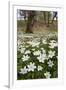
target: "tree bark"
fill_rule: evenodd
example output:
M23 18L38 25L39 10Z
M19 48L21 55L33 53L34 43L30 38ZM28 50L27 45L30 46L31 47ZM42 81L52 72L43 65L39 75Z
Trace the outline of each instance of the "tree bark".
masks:
M49 23L50 16L50 12L48 12L48 20L47 27L49 27L50 21Z
M29 11L28 14L28 19L27 24L26 33L33 33L32 27L33 29L34 21L35 11Z
M44 20L44 24L46 24L46 11L43 11Z

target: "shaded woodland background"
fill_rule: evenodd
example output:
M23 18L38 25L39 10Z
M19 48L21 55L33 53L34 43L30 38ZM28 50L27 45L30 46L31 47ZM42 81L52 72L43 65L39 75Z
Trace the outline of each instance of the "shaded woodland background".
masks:
M49 31L53 32L51 31L56 32L57 32L58 20L58 16L56 11L35 11L23 10L19 10L18 8L17 13L17 27L18 31L21 31L25 33L34 33L34 30L36 32L37 30L37 33L40 32L44 33L44 30L48 30L49 33Z

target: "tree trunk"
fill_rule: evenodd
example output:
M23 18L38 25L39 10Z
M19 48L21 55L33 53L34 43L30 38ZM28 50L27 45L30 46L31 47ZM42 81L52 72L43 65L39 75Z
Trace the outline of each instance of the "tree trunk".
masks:
M50 16L50 12L48 12L48 20L47 27L49 27L50 21L49 23Z
M28 19L27 24L26 33L33 33L32 29L34 24L34 21L35 11L29 11L28 14Z
M44 20L44 24L46 24L46 11L43 11Z
M54 12L53 18L52 21L52 25L54 21L54 19L55 17L57 22L57 12Z

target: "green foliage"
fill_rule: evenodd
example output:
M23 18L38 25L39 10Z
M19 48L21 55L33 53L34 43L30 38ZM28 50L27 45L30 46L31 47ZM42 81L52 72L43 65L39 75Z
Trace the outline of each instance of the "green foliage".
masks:
M50 72L51 75L50 78L58 78L58 58L57 60L58 52L58 46L56 46L53 48L49 48L50 44L49 44L51 40L55 40L57 43L57 39L49 38L51 39L48 39L46 40L47 44L45 44L41 41L43 40L41 40L39 45L37 46L32 47L32 45L31 45L26 42L24 43L26 44L22 45L25 49L23 53L22 54L21 49L17 50L17 78L18 80L33 79L39 79L46 78L44 74L45 73L47 72L45 71ZM40 60L37 59L38 55L35 55L33 54L35 50L36 52L38 50L42 53L41 47L42 48L46 51L46 55L48 58L50 49L51 51L55 51L55 55L51 58L49 56L49 58L44 60L44 63L38 61ZM31 71L24 74L20 73L22 68L24 68L26 65L26 68L28 68L27 64L28 66L30 62L35 63L36 69L35 67L34 71ZM29 60L23 61L22 57L23 59L23 55L25 55L25 53L28 49L30 52L31 53L27 54L30 58L27 59ZM46 63L50 60L53 61L53 66L52 67L48 67L50 66ZM38 65L43 67L43 69L39 71L37 69ZM33 50L34 48L34 51Z

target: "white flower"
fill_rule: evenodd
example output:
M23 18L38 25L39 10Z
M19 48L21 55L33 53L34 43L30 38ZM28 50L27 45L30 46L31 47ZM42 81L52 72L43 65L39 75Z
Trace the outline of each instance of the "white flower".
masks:
M52 68L53 64L54 66L53 61L50 60L47 62L48 66Z
M39 47L40 42L36 42L31 41L27 42L29 44L33 46L31 47L37 47L35 46Z
M58 46L58 43L53 41L52 41L48 44L50 45L49 48L53 48Z
M27 69L26 66L23 68L22 68L20 73L22 74L26 74L27 73Z
M22 41L18 40L17 43L18 47L21 43L21 42Z
M44 50L44 48L41 48L41 50Z
M45 63L44 62L44 61L46 58L46 54L40 54L40 56L36 58L40 61L39 62Z
M25 54L30 54L31 53L28 49L27 51L26 49Z
M47 44L46 40L43 39L42 42L43 44Z
M34 51L35 51L35 48L31 49Z
M45 55L46 51L43 49L45 48L41 48L42 51Z
M28 48L30 46L28 45L24 47Z
M27 65L28 69L28 71L34 71L35 67L36 69L35 63L30 62L30 63L31 64Z
M33 54L36 55L40 55L41 52L38 50L39 51L34 51Z
M47 53L49 53L48 57L51 58L55 55L55 51L51 51L51 50Z
M46 54L46 51L44 50L42 50L43 54Z
M26 43L32 45L32 41L29 41Z
M44 72L44 75L47 79L51 77L51 76L50 72L46 72L45 74Z
M20 47L23 48L25 47L21 44Z
M32 45L32 47L39 47L40 42L33 42Z
M40 71L44 68L42 66L38 66L38 71Z
M24 54L22 58L23 61L27 61L29 58L29 56L27 55L25 56Z
M52 43L53 43L57 42L54 40L49 41Z
M22 47L21 49L21 53L24 53L25 50L26 49Z

